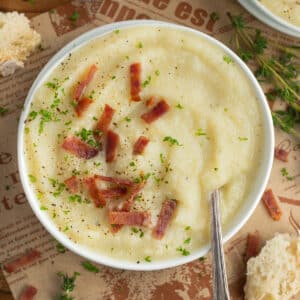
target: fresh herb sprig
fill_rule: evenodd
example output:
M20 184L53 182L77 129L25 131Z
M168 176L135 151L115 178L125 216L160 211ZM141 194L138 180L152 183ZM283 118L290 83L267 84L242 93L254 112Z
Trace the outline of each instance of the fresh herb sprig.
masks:
M62 290L60 295L56 298L59 300L73 300L74 298L71 294L75 287L75 281L78 275L80 275L80 273L76 272L73 273L73 276L70 277L68 274L65 274L61 272L58 272L57 275L62 278L61 290Z
M255 74L258 80L263 82L267 82L271 87L266 94L269 101L273 101L279 99L287 105L287 110L280 110L272 111L274 125L278 126L284 131L300 138L300 132L295 125L300 123L300 83L299 78L300 70L300 66L299 62L300 56L299 46L287 46L266 38L260 30L246 25L242 16L234 16L228 13L228 16L235 30L233 40L237 53L245 62L254 61L257 67ZM275 53L271 55L269 45Z

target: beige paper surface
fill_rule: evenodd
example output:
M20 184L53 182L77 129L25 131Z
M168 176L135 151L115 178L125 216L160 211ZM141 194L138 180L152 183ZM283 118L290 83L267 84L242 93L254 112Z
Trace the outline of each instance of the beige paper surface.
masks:
M198 260L186 265L162 271L150 272L134 272L111 269L100 265L101 273L95 274L86 271L80 264L84 259L68 251L63 254L57 252L55 241L43 228L34 215L23 192L18 175L17 156L17 131L18 119L27 93L36 75L55 52L72 39L86 31L102 24L129 19L156 19L179 23L206 32L227 44L232 33L226 13L228 10L234 14L244 13L247 21L253 25L261 28L274 38L296 43L291 38L275 32L256 20L242 9L234 0L191 0L187 1L171 0L123 0L119 1L105 0L101 1L87 0L82 2L78 1L56 9L56 13L45 13L32 19L32 23L36 30L41 33L44 47L31 56L24 69L7 78L0 78L0 106L8 108L9 112L0 118L0 262L4 263L20 255L30 248L35 248L42 252L42 257L34 263L15 273L4 274L16 299L25 285L30 284L38 289L37 299L54 299L59 292L60 281L56 274L59 271L72 273L76 271L80 272L74 292L75 299L141 299L145 300L156 299L211 299L211 269L209 258L204 261ZM248 232L258 230L264 240L272 237L275 232L295 232L289 221L290 212L300 223L300 141L296 141L286 134L276 131L276 144L289 152L289 162L285 163L275 160L269 185L277 195L286 197L296 200L293 204L279 203L284 215L278 223L272 220L261 203L248 222L234 238L226 244L226 258L232 299L244 299L241 292L245 271L243 257ZM284 166L295 179L290 181L282 177L280 171ZM80 16L75 25L69 18L76 9ZM221 16L220 20L212 21L209 15L215 11Z

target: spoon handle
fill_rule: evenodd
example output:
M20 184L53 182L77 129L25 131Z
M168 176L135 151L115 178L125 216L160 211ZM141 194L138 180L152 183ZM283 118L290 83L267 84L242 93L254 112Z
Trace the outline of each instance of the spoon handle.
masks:
M219 207L220 197L219 190L214 190L210 196L210 200L211 226L211 248L212 252L213 282L213 300L228 300L230 299L226 272L222 242L222 233L221 228Z

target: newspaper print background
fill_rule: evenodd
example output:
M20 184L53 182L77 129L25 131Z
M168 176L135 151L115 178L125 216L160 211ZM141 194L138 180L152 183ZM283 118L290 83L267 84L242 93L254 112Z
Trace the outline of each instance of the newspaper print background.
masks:
M228 45L232 29L226 14L227 10L234 14L243 13L247 21L260 28L271 37L287 42L300 43L287 36L275 32L253 18L234 0L191 0L187 1L171 0L102 0L79 1L60 7L54 12L45 13L32 19L32 25L43 37L42 47L30 57L24 69L7 78L0 78L0 106L8 108L8 112L0 117L0 262L3 263L22 254L28 249L35 248L42 252L42 257L34 263L12 274L4 273L15 299L28 283L38 288L36 299L46 300L55 298L59 291L60 281L56 274L60 270L71 274L75 271L80 272L74 292L75 299L95 300L99 299L130 299L134 300L171 299L211 299L211 268L209 255L205 261L197 260L186 265L162 271L146 272L125 271L99 266L101 273L95 274L86 271L80 264L84 259L68 251L63 254L57 252L55 241L43 228L32 212L21 186L17 167L17 131L18 119L27 93L35 77L48 60L65 44L82 33L102 24L130 19L157 19L182 24L210 34ZM258 230L264 240L271 238L277 232L287 232L294 233L289 218L291 213L300 223L300 142L281 132L276 131L276 144L289 152L289 163L275 161L269 184L277 196L283 196L293 200L280 204L284 217L277 223L270 218L262 204L258 206L255 212L248 222L234 238L226 244L225 252L232 300L243 299L242 291L245 279L245 266L243 258L248 233ZM281 176L280 171L281 167L286 167L290 175L294 176L294 181L289 181ZM79 17L76 23L70 21L70 17L74 11L79 11ZM217 12L221 18L215 21L210 18L211 12Z

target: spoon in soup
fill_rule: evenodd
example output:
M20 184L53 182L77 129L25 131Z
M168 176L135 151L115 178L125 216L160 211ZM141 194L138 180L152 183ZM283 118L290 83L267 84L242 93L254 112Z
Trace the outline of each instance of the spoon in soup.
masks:
M229 293L228 284L225 264L224 259L224 255L222 241L222 234L221 227L219 206L220 200L220 194L218 189L212 192L209 199L210 205L210 213L211 221L210 223L212 259L213 291L213 300L230 300Z

